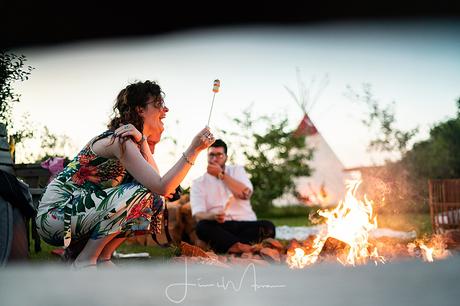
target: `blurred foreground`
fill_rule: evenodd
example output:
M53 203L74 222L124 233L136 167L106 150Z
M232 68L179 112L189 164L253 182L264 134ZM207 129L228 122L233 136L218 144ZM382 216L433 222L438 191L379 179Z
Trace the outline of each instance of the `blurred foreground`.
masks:
M371 264L354 268L344 267L339 264L326 263L301 270L292 270L283 265L271 265L264 267L249 265L226 268L190 263L132 262L120 265L118 269L71 271L68 267L61 265L32 265L10 266L0 272L0 305L5 306L28 305L112 305L147 305L185 303L189 305L233 305L237 304L246 305L355 305L405 305L429 306L436 305L458 305L460 298L460 284L457 279L460 272L460 256L454 255L446 260L428 264L418 260L399 261L377 266Z

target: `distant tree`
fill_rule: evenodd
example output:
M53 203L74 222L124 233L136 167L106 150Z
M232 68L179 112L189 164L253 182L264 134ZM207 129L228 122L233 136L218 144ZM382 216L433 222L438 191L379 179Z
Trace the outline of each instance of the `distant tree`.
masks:
M400 157L404 156L410 148L410 142L419 131L418 127L407 131L404 131L396 127L396 120L395 115L394 102L382 107L379 102L374 96L372 92L372 88L370 84L366 83L363 84L362 93L358 93L349 86L347 86L346 96L352 100L362 103L366 106L366 114L362 121L362 122L367 128L372 129L376 132L369 144L367 148L371 151L384 152L396 152L400 154Z
M11 127L12 113L12 104L15 102L19 102L20 95L13 91L13 83L16 81L22 81L27 80L33 68L29 66L24 67L27 58L23 55L19 56L5 51L0 51L0 122L6 125L7 129Z
M14 124L9 130L9 140L10 150L12 157L13 161L16 162L16 152L17 148L23 149L23 143L29 139L32 139L34 135L34 130L31 128L36 125L31 124L30 118L28 113L24 113L22 117L21 122Z
M426 179L460 178L460 97L457 101L457 117L437 124L431 128L429 139L419 142L414 144L413 148L405 156L402 161L407 164L411 172L416 176Z
M27 58L23 55L19 56L2 50L0 53L0 124L3 124L6 128L9 138L8 140L13 160L15 159L15 149L17 144L32 137L33 132L29 125L25 124L23 129L16 128L14 133L11 132L13 126L12 121L12 113L13 103L18 102L21 96L13 91L13 82L27 80L33 68L30 66L24 67ZM27 114L22 120L27 120Z
M407 211L428 211L428 199L427 180L439 178L460 178L460 128L460 98L457 102L458 110L457 117L437 124L430 129L430 138L415 143L410 147L410 143L418 131L418 127L408 131L403 131L395 127L396 125L394 105L380 106L378 100L373 97L370 85L366 84L363 87L363 94L357 94L349 87L349 97L364 103L368 108L367 116L362 122L368 128L376 128L378 134L369 144L369 149L382 152L396 152L400 153L400 159L393 161L386 161L383 166L372 169L366 169L368 181L363 183L366 193L375 201L381 198L378 209L386 211L396 212Z
M20 95L14 92L13 85L15 81L27 81L34 67L24 65L27 60L24 55L18 55L2 50L0 53L0 123L6 126L9 136L10 149L14 159L18 148L22 151L26 151L30 148L26 143L33 138L40 138L40 152L26 152L23 162L37 162L53 156L65 156L64 151L71 146L69 137L62 135L57 135L50 132L47 127L43 127L43 131L41 134L36 124L34 124L30 121L28 113L22 115L21 122L13 122L12 113L14 103L20 102Z
M38 163L52 157L61 157L68 158L75 153L75 149L70 138L66 135L52 133L47 126L43 126L39 127L35 127L34 133L34 137L30 139L26 139L16 146L17 148L17 162L22 163Z
M310 175L311 170L308 164L313 155L312 150L306 147L305 136L294 137L292 132L288 127L288 119L277 119L273 116L264 116L257 118L252 117L250 109L243 111L242 117L232 119L238 125L241 132L230 134L240 141L231 143L230 148L243 156L246 161L245 167L254 186L254 192L251 199L252 204L256 213L265 211L272 206L273 200L281 196L287 192L295 192L295 178ZM228 134L225 130L221 132Z

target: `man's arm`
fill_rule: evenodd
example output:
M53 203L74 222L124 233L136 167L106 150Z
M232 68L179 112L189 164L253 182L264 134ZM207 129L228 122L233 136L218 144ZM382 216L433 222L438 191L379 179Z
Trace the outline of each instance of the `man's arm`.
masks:
M234 195L236 197L240 199L246 200L250 199L250 198L252 194L252 190L247 186L243 183L227 174L225 174L222 180Z
M230 190L235 197L239 199L247 200L251 197L252 193L252 186L246 172L245 173L244 168L240 167L236 168L235 177L232 177L226 173L222 177L223 170L219 164L215 163L209 163L208 166L207 172L212 175L218 178L221 178L224 183Z

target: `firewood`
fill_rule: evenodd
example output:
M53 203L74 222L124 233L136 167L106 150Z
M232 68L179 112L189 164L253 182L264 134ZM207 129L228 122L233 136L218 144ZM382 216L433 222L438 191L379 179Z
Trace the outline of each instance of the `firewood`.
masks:
M180 196L179 202L182 206L183 205L190 202L190 198L189 194L184 194Z
M280 254L277 250L269 248L264 248L260 250L260 255L265 259L270 259L277 262L280 262Z
M182 205L181 206L180 211L182 214L186 214L190 212L191 215L191 205L189 201L188 203L186 203Z
M287 249L288 250L294 250L296 248L300 248L301 246L301 245L296 239L292 239L289 243Z
M262 248L264 247L262 243L260 243L252 245L251 250L252 253L259 253Z
M331 256L335 256L336 257L348 252L348 251L350 247L347 243L344 242L331 237L328 237L326 241L319 255L319 256L323 258Z
M205 252L209 257L210 258L214 260L219 260L219 256L212 251L209 251Z
M185 242L181 242L180 247L182 256L183 255L184 255L192 257L199 257L210 258L210 256L204 251L200 248L201 247L191 245Z
M223 263L227 263L228 261L228 260L227 256L223 255L218 255L218 260Z
M258 254L254 254L252 258L258 260L262 260L262 257Z
M264 247L273 247L279 250L283 250L284 248L284 246L277 240L272 238L268 238L262 241Z

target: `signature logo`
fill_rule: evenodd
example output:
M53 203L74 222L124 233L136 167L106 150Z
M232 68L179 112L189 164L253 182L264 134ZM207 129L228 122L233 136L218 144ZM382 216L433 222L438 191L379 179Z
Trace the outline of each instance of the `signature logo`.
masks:
M248 264L242 274L239 282L234 282L230 280L225 280L225 277L218 281L214 282L206 282L200 277L195 279L195 282L191 282L188 277L188 270L187 259L185 259L185 277L184 282L173 283L167 286L165 290L165 294L169 301L177 304L181 303L185 300L190 289L188 288L213 288L225 290L229 289L238 292L243 288L243 283L246 277L252 277L252 281L251 286L255 293L258 289L262 289L283 288L287 285L278 285L262 284L257 281L256 269L253 263ZM172 296L169 291L174 288L182 290L178 296Z

